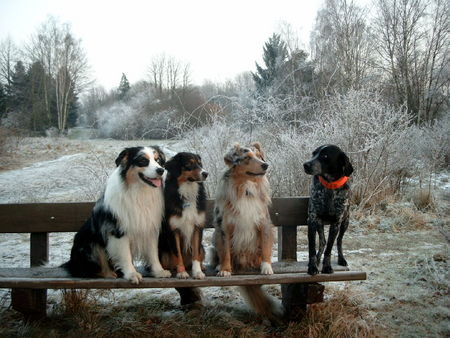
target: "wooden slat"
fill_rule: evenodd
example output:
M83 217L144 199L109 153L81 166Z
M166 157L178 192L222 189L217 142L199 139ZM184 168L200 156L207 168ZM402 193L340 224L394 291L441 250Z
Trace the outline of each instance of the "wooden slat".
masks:
M48 262L49 258L49 236L47 232L36 232L30 234L30 267L34 267L42 265Z
M0 204L0 233L22 233L45 232L76 232L89 217L94 206L94 202L78 202L76 203L42 203L20 204ZM284 225L289 226L306 225L307 213L308 197L288 197L286 198L274 198L270 210L272 220L275 226ZM207 227L211 227L214 200L208 200L207 209Z
M278 261L297 261L297 226L280 226L278 229Z
M150 278L146 277L140 284L136 285L120 278L116 279L88 279L66 278L16 278L0 277L0 287L5 288L23 288L40 289L44 287L50 289L84 289L88 288L99 289L122 288L164 288L187 287L235 286L273 284L324 282L343 281L362 280L366 280L366 273L357 271L344 271L331 274L320 274L312 276L305 273L297 273L277 274L265 276L261 275L233 275L230 277L207 277L202 280L187 279L183 280L175 278Z
M34 267L32 268L0 268L0 278L48 278L56 278L69 277L69 276L65 269L58 267ZM274 262L272 265L274 273L278 274L291 273L306 273L307 269L307 261L301 262ZM259 270L247 270L245 271L236 271L232 274L241 275L258 275L260 274ZM348 267L340 266L334 261L332 265L335 271L348 271ZM208 264L205 272L207 276L215 276L217 272ZM137 270L144 276L149 277L149 273L141 266L137 266Z

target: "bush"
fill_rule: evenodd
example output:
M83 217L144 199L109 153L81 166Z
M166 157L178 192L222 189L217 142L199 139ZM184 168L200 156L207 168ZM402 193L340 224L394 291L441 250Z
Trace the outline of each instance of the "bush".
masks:
M302 164L309 159L313 150L323 144L336 144L348 153L356 172L352 176L353 202L362 207L374 205L389 195L395 194L400 189L405 177L416 173L426 166L437 168L437 163L442 163L448 151L448 122L420 127L411 124L409 115L404 107L395 108L384 102L380 93L361 90L331 97L317 103L314 110L315 114L306 118L304 112L310 110L310 106L288 106L282 112L282 103L273 101L254 104L259 107L252 112L253 116L249 119L249 107L233 112L233 118L224 118L220 114L212 116L209 123L201 128L183 131L179 137L185 139L184 147L203 156L205 165L211 173L208 186L210 195L214 195L214 190L219 176L224 169L223 155L234 142L248 144L253 141L261 141L270 166L269 177L274 196L308 195L311 178L304 174ZM418 135L423 138L425 133L429 140L422 143L417 140ZM239 113L243 115L241 120L237 118Z

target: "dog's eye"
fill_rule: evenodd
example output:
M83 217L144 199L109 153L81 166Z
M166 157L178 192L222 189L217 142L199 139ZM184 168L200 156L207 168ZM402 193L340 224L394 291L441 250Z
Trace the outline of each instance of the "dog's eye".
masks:
M141 158L137 161L136 165L140 167L144 167L149 165L149 160L146 158Z

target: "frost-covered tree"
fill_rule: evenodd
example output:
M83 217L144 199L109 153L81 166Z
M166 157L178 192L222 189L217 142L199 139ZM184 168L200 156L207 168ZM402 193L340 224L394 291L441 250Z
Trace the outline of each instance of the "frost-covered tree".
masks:
M434 119L439 113L448 110L450 81L450 28L450 2L443 0L377 0L375 26L378 43L376 45L380 58L380 66L387 75L386 87L392 92L397 104L406 103L409 112L418 123Z
M318 11L315 28L311 34L311 43L312 59L315 65L318 93L325 96L332 92L344 93L350 89L360 89L367 81L368 73L373 67L373 43L365 15L366 11L352 0L326 0L321 10Z
M32 37L29 43L26 47L26 54L31 62L40 61L44 67L47 75L44 88L46 101L46 109L49 120L51 119L52 111L52 91L56 102L56 115L57 127L61 133L67 128L67 123L70 107L75 96L84 90L89 83L89 68L85 52L81 44L81 40L75 38L68 24L61 24L55 18L51 17L43 23Z
M252 74L257 90L260 94L268 94L272 92L273 87L279 83L281 79L282 68L288 57L288 53L286 45L279 35L274 33L265 44L263 48L263 60L265 69L256 62L256 72Z
M130 89L130 85L128 80L125 74L123 72L122 75L118 89L119 100L120 98L121 100L125 98Z

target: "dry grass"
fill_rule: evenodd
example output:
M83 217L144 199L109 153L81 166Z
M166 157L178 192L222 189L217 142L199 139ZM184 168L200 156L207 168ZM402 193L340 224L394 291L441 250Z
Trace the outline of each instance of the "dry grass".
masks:
M368 310L363 307L358 299L352 295L349 290L344 290L340 291L335 291L329 299L323 303L315 304L311 305L305 317L300 323L291 323L283 333L283 337L308 337L312 338L319 337L378 337L387 336L386 332L376 325L369 315Z
M412 201L418 210L422 211L426 211L435 210L436 205L435 200L432 193L429 189L420 189L414 193L412 197Z
M323 303L310 306L304 319L297 323L287 323L278 327L272 327L264 320L245 307L238 307L218 304L187 310L180 308L176 303L177 299L167 300L156 297L144 297L138 302L131 301L126 304L103 305L96 300L95 291L63 291L62 296L62 304L56 307L48 319L31 324L20 322L16 313L10 310L4 318L6 326L0 329L0 336L67 337L87 336L94 337L215 337L365 337L382 336L381 332L370 317L368 311L347 291L333 291L332 295Z

